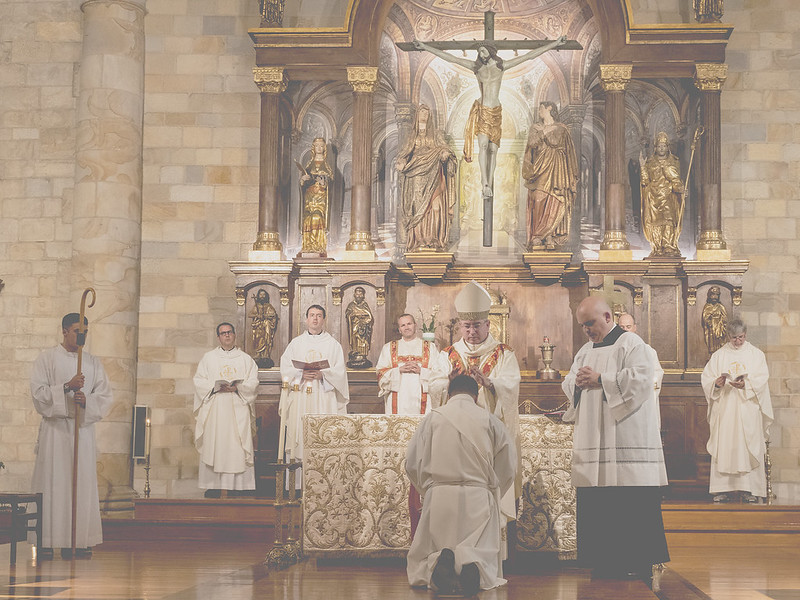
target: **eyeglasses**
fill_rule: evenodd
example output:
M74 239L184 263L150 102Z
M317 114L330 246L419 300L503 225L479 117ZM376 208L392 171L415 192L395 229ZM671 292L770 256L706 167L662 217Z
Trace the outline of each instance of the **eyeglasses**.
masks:
M234 331L232 330L226 330L228 331L223 331L219 332L218 336L229 335L234 335Z

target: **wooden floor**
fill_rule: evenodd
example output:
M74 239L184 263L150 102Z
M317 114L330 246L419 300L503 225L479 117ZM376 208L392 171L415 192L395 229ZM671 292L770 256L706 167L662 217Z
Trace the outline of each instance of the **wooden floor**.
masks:
M315 600L421 600L435 597L429 592L408 587L402 560L364 561L304 561L285 570L271 571L261 566L267 547L256 543L112 541L96 547L93 558L71 561L56 556L55 560L33 561L31 547L26 543L19 544L17 566L9 567L9 545L0 546L0 598L98 600ZM641 600L659 598L663 600L800 600L800 543L779 547L769 545L769 536L743 536L744 545L707 534L697 534L687 545L670 541L671 560L662 578L660 591L655 593L642 581L592 580L590 573L569 564L525 565L508 574L508 586L479 594L482 600Z

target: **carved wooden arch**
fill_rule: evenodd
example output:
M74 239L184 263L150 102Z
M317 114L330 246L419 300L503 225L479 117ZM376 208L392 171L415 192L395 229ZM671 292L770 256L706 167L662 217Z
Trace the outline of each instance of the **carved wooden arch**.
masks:
M633 77L693 77L696 62L724 62L727 40L732 32L733 26L720 24L634 25L630 0L577 0L587 6L597 21L601 38L602 63L633 63ZM317 79L346 79L346 67L351 66L378 66L380 58L380 40L388 14L396 0L353 0L355 5L345 29L298 30L275 28L256 28L249 31L255 45L257 66L281 65L287 67L290 80Z

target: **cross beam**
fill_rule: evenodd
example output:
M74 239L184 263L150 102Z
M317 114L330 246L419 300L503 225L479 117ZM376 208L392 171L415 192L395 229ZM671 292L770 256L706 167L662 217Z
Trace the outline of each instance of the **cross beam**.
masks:
M425 42L430 46L442 50L475 50L488 43L498 50L509 50L536 49L551 42L553 40L494 40L494 21L495 13L487 10L484 14L484 39L480 40L452 41L433 41ZM563 45L558 50L583 50L582 44L574 40L569 40ZM401 42L396 44L399 49L406 51L417 51L412 42Z

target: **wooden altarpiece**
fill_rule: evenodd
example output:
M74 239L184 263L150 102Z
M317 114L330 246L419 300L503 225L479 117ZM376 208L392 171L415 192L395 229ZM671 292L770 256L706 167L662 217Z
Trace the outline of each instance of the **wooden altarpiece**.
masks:
M700 324L708 287L719 285L728 315L741 303L742 279L749 261L731 259L721 227L720 144L720 92L726 76L725 47L733 27L718 24L634 25L627 1L584 0L599 24L601 42L600 73L606 103L604 235L598 260L583 260L578 252L530 252L513 264L491 265L461 261L454 253L419 253L390 261L377 259L371 237L371 94L376 84L380 36L393 0L357 2L348 24L339 31L262 27L250 31L256 51L255 80L262 97L261 167L258 232L249 261L231 262L236 281L240 328L248 332L252 298L259 288L267 290L279 315L272 353L276 363L291 338L303 331L304 308L315 302L328 308L328 331L341 340L347 354L344 312L356 286L362 286L375 318L370 358L373 365L384 342L397 338L396 316L439 305L437 340L440 348L458 339L452 298L472 278L487 285L497 297L497 323L516 351L523 374L520 401L521 413L542 414L565 407L559 381L536 379L542 366L540 346L545 335L555 344L553 367L565 372L585 338L572 315L577 304L592 291L606 293L618 311L634 314L642 337L656 349L666 373L661 394L662 434L673 496L702 498L707 491L708 471L706 406L698 376L709 356ZM699 91L700 123L706 130L699 148L693 188L701 199L695 258L632 260L625 229L624 124L624 89L633 79L674 78L690 81ZM343 260L287 259L278 231L282 211L278 174L280 152L300 153L279 143L279 109L288 81L334 80L347 81L353 90L353 214ZM281 382L277 368L261 370L259 455L272 461L277 444L277 405ZM382 413L374 369L350 370L351 413Z

